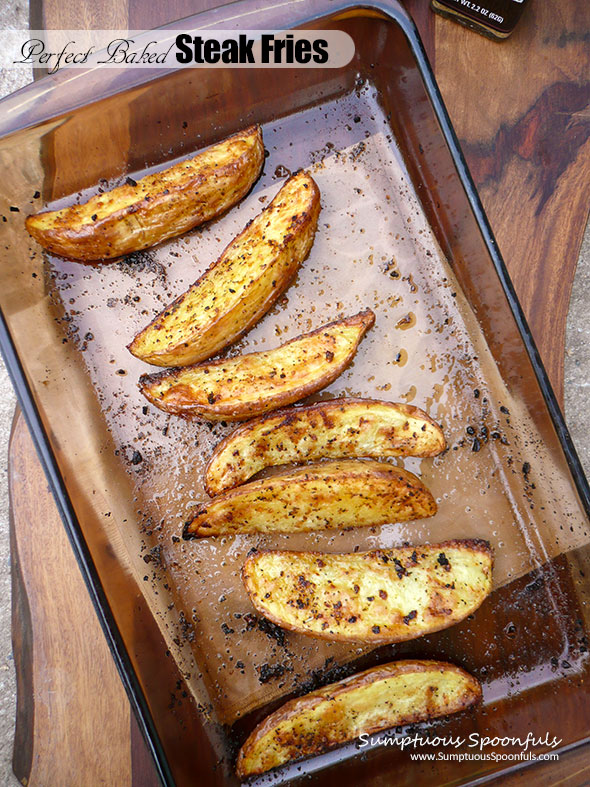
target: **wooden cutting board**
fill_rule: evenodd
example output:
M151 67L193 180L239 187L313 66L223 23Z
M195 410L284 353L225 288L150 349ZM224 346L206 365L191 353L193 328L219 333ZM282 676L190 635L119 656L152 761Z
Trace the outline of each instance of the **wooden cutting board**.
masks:
M590 202L590 6L587 0L534 0L512 38L498 44L431 14L426 0L406 0L421 33L458 136L558 398L562 401L565 326L571 287ZM13 766L18 779L32 787L71 787L103 785L149 787L158 781L115 669L22 417L16 414L10 447L9 468L13 586L13 637L18 686L18 716ZM210 0L174 0L161 4L124 0L31 0L31 29L150 28L219 4ZM590 753L583 749L564 755L558 763L539 765L502 780L506 784L580 785L590 783Z

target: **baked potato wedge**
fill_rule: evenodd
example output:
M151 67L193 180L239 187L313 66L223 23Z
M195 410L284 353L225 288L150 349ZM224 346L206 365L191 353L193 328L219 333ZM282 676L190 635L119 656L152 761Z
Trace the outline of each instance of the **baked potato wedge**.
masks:
M140 380L140 390L147 399L161 410L182 416L196 416L209 420L243 420L294 402L328 385L339 376L350 363L364 334L374 323L374 314L370 309L356 315L335 321L294 339L273 350L258 352L143 376Z
M370 735L394 727L422 722L456 713L468 708L481 700L482 690L478 680L457 666L444 662L421 660L401 660L370 669L290 701L263 720L253 731L240 749L236 764L237 775L241 780L260 774L289 762L316 755L355 739L364 734Z
M319 188L308 174L301 172L288 179L273 200L228 246L216 262L182 295L160 313L128 346L131 353L144 361L159 366L184 366L205 360L231 343L259 320L286 289L313 245L320 208Z
M407 546L353 554L327 554L315 552L257 551L249 556L242 570L242 579L253 604L260 613L283 628L325 639L368 643L401 642L446 628L462 620L477 609L491 591L493 555L489 543L479 540L455 540L432 545Z
M417 476L393 465L374 461L344 460L307 466L248 483L217 497L196 512L192 520L185 524L184 538L214 536L224 534L266 532L294 532L369 526L417 519L433 515L437 508L434 498Z
M206 469L205 481L207 492L212 496L239 485L266 467L326 458L333 459L344 457L368 457L377 458L403 456L431 457L441 453L446 446L442 430L425 412L411 405L356 398L340 398L303 407L295 407L268 414L243 424L217 446Z
M164 170L150 174L136 182L132 179L108 192L95 195L86 202L58 210L34 214L26 218L26 229L42 247L55 254L81 261L109 260L150 247L164 240L181 234L225 212L247 193L260 174L264 160L264 148L260 126L252 126L199 153Z

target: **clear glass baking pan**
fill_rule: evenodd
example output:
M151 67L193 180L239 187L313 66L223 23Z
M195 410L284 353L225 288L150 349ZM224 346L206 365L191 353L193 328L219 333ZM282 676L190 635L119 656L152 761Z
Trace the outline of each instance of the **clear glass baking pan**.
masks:
M163 781L168 784L236 784L232 766L237 749L255 723L287 698L360 669L402 656L452 660L481 678L485 700L478 709L423 727L438 736L559 737L561 749L582 743L589 735L587 627L588 486L466 167L411 18L396 2L351 5L323 0L262 8L247 0L187 19L181 26L227 29L344 29L355 41L355 58L342 69L234 69L117 72L98 69L48 77L1 102L0 291L2 349L98 614ZM320 396L350 394L410 402L426 409L444 426L450 450L434 460L406 460L404 465L422 476L440 504L432 520L354 531L183 542L179 537L188 512L205 498L201 471L213 448L231 427L180 420L146 406L136 386L144 367L124 347L162 306L185 289L276 191L286 174L303 167L311 171L322 192L322 213L313 250L286 296L230 353L270 347L343 314L373 307L378 319L350 368ZM316 642L269 626L254 615L238 576L247 550L258 544L338 551L463 537L488 538L496 551L495 591L475 615L452 629L405 644L374 649ZM217 221L147 252L107 265L83 265L43 254L24 231L24 216L46 205L64 205L188 155L256 121L262 125L268 155L262 177L242 203ZM375 744L360 750L356 743L264 777L260 782L278 784L311 776L313 784L474 784L529 762L511 759L412 761L408 750ZM493 743L486 752L510 753Z

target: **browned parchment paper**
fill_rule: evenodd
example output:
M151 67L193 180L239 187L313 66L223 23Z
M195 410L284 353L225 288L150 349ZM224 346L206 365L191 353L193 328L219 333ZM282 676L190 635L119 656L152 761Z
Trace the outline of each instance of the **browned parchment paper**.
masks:
M145 577L144 588L175 656L182 663L190 684L205 705L196 683L204 679L215 715L226 723L290 690L316 670L354 658L363 648L321 642L260 625L241 585L238 571L252 546L339 551L471 537L489 538L496 551L495 583L498 587L542 564L547 559L586 542L585 525L568 480L559 476L522 403L511 398L487 349L483 335L429 229L374 96L367 89L264 129L268 157L264 176L246 200L214 224L124 262L92 268L52 258L50 265L53 291L62 301L69 320L68 330L83 353L109 429L135 490L128 519L111 524L129 550L129 570ZM184 520L206 497L202 486L203 469L216 443L232 429L228 426L184 421L149 407L135 387L140 374L149 368L126 352L125 345L168 301L185 290L256 213L274 196L287 172L306 166L320 185L323 205L314 248L285 297L241 342L230 349L230 354L270 348L337 317L371 306L378 318L349 369L319 397L354 395L408 402L424 408L443 425L450 449L437 459L398 461L421 476L439 502L439 513L429 520L346 532L335 530L317 534L241 536L184 543L179 538ZM334 117L334 129L326 132L325 113Z

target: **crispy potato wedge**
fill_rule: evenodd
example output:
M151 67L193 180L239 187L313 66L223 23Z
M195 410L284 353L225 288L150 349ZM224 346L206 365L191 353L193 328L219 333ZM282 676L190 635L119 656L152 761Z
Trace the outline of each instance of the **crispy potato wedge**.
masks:
M233 533L274 532L295 532L378 525L386 523L412 520L430 516L436 512L436 502L419 478L409 472L386 463L356 460L347 460L311 465L246 484L217 497L198 511L185 528L184 538L210 536Z
M223 213L238 202L250 189L260 174L264 160L264 149L260 127L252 126L203 151L191 159L184 160L167 169L149 175L136 182L130 180L109 192L96 195L85 203L29 216L26 220L26 229L43 247L53 253L81 261L109 260L150 247L164 240L181 234Z
M400 660L364 671L349 678L290 701L263 720L254 730L241 748L237 758L236 771L240 780L260 774L294 760L310 757L358 738L363 733L369 735L394 727L426 721L459 712L481 701L482 691L478 680L457 666L443 662L420 660Z
M128 348L132 354L149 363L160 366L183 366L203 361L231 343L259 320L285 290L309 252L313 243L320 209L320 195L314 180L302 171L288 180L272 201L227 247L221 256L188 290L165 309L133 339Z
M493 554L488 542L479 540L457 540L431 545L385 549L353 554L327 554L314 552L258 551L249 556L242 570L242 579L253 604L259 612L283 628L325 639L368 643L401 642L446 628L462 620L477 609L491 591Z
M377 458L401 456L431 457L441 453L446 446L442 430L425 412L411 405L365 399L341 398L303 407L290 408L266 415L242 425L217 446L207 467L205 481L207 492L213 496L238 485L266 467L326 458L333 459L341 457L368 457Z
M335 321L294 339L275 349L142 376L140 380L140 390L147 399L160 409L177 415L201 417L210 420L243 420L294 402L328 385L339 376L350 363L364 334L374 323L374 314L370 309L353 316Z

